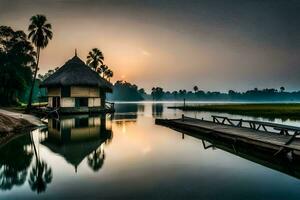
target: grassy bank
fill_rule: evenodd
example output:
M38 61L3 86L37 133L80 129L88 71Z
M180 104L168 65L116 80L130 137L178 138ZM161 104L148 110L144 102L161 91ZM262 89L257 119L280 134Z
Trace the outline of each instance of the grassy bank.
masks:
M244 115L258 117L264 117L274 119L272 118L293 119L300 119L300 104L293 104L278 103L274 104L228 104L206 105L196 105L190 106L168 107L170 108L174 108L183 110L188 111L204 111L224 113L233 114Z

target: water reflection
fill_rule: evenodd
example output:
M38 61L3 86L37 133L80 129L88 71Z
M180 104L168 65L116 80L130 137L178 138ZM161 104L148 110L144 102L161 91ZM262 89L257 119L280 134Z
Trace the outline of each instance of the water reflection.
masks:
M99 170L103 164L105 158L104 153L103 147L101 146L104 142L108 143L112 140L112 133L111 129L107 129L107 121L105 115L98 116L80 115L75 116L70 116L64 117L59 120L55 119L49 119L48 126L48 134L46 138L41 143L51 150L53 152L63 157L66 161L68 163L74 166L75 172L77 172L77 169L81 162L87 157L89 166L95 171Z
M156 118L157 117L162 117L163 110L164 108L162 103L155 103L157 104L152 104L152 116Z
M102 145L97 149L96 149L89 155L87 160L88 164L93 171L95 171L95 172L100 170L103 165L105 157L105 154L103 146Z
M115 104L115 108L117 112L117 113L112 115L112 119L118 121L118 122L124 120L136 121L138 114L142 114L144 111L144 106L143 104L127 103L122 103L120 104Z
M31 170L28 182L32 191L36 191L38 193L44 192L46 190L47 186L47 184L50 184L52 180L53 175L52 174L52 170L50 166L44 161L37 158L36 161Z
M165 127L154 125L154 118L158 117L169 118L179 118L183 113L178 110L167 109L171 104L161 103L142 102L140 103L128 103L116 104L117 112L112 116L92 116L84 115L63 117L59 120L50 119L46 128L36 130L31 134L24 134L0 149L0 199L20 199L25 198L32 199L36 198L38 193L40 198L53 199L83 199L87 197L91 199L142 199L146 197L153 199L238 199L245 196L249 199L284 199L288 193L290 199L298 199L300 194L299 180L293 177L300 177L299 165L287 160L274 159L272 155L264 154L259 150L251 151L250 147L245 148L238 144L221 142L217 138L201 137L196 138L189 134L181 133ZM209 119L213 113L205 112L184 112L186 116ZM224 115L233 118L253 119L251 117ZM288 121L284 124L299 126L299 122ZM276 119L276 123L283 123L280 119ZM214 190L210 189L213 184Z
M32 137L31 133L26 133L18 138L12 141L1 149L0 154L1 159L0 162L0 189L5 190L9 190L16 186L20 186L24 184L27 178L31 190L38 193L46 191L47 184L51 183L52 179L52 172L51 168L45 161L41 160L40 156L38 155L38 151ZM28 171L30 171L29 177L27 177Z
M39 194L46 191L47 187L53 180L53 173L51 167L43 158L40 154L40 143L45 146L53 152L62 157L77 170L77 168L84 159L87 158L87 165L94 171L99 171L104 164L105 156L103 145L111 142L112 138L111 124L104 115L98 116L79 115L77 116L69 116L59 119L48 119L48 127L39 129L38 132L38 141L34 140L33 134L25 133L1 148L0 155L0 190L10 190L15 186L21 186L27 181L31 190Z
M220 149L227 152L253 162L284 173L297 178L300 179L300 163L299 159L297 160L291 158L293 157L288 156L284 153L274 156L274 152L267 149L264 149L260 147L256 147L250 144L244 143L238 143L237 141L228 139L227 141L223 139L215 136L209 133L204 133L199 132L195 133L183 130L177 129L175 130L182 132L182 140L185 134L201 140L204 150L216 150Z
M9 145L4 146L0 151L0 190L11 190L15 186L19 186L24 184L26 180L27 176L28 169L32 160L33 156L33 152L31 148L31 139L28 133L21 136L18 140L14 140L9 143Z

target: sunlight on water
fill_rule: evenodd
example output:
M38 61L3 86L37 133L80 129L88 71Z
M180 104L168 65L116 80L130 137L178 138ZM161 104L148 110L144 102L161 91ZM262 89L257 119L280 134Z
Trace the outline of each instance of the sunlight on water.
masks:
M179 118L183 113L178 110L167 109L167 106L181 103L143 103L116 104L117 114L104 116L89 116L85 115L65 116L59 120L49 119L47 127L37 129L30 134L24 134L17 138L1 149L0 172L0 199L28 198L41 197L56 199L61 198L79 198L85 196L92 198L123 198L173 199L194 198L223 199L247 198L284 199L288 193L290 199L296 199L300 193L299 175L291 176L241 157L214 147L208 148L211 144L206 141L182 134L171 129L153 124L155 118ZM184 114L191 117L210 119L212 113L206 112L185 112ZM300 126L300 121L283 121L279 119L271 120L259 118L261 120ZM234 118L257 119L257 118L223 114Z

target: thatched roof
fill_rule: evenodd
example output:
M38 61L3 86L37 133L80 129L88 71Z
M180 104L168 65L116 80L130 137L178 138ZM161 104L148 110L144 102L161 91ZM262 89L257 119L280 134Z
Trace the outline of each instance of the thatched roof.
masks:
M99 74L94 71L83 62L79 57L75 55L72 59L69 60L61 67L54 73L44 80L40 85L40 87L50 87L73 86L85 86L100 87L110 92L112 91L112 84L103 78L99 76Z

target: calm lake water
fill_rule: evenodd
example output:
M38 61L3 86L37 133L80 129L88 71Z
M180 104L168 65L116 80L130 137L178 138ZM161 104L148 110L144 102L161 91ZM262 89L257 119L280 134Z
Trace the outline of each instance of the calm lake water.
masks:
M183 112L166 108L177 103L159 103L143 102L141 103L124 103L116 105L117 111L114 116L91 116L83 115L62 117L58 120L49 120L48 126L34 131L30 134L25 134L14 140L0 150L0 199L30 199L35 198L58 199L91 199L108 198L131 199L269 199L300 199L300 182L298 178L262 165L215 147L206 148L211 143L186 135L182 138L182 133L154 124L155 118L179 118ZM188 116L209 119L212 113L192 112L184 112ZM279 119L258 119L300 126L300 121L283 121ZM224 116L241 117L223 114ZM243 117L249 119L255 119L251 117Z

